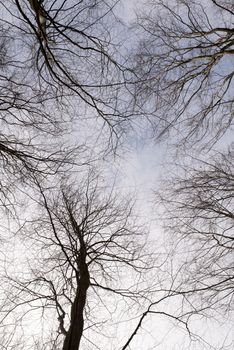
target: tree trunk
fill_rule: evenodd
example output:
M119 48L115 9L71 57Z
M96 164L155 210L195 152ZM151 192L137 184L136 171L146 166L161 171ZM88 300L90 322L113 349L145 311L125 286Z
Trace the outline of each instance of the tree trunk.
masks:
M65 338L63 346L63 350L79 350L80 341L83 333L84 324L84 320L83 315L86 302L86 297L88 288L90 284L89 273L87 265L85 261L80 262L80 276L79 281L77 287L77 291L71 310L71 317L70 326Z

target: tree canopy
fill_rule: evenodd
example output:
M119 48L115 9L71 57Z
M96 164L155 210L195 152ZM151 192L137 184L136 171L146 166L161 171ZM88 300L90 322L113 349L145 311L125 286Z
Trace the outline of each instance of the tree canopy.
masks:
M220 329L220 339L209 340L217 322L231 328L233 311L234 188L233 107L234 7L231 0L161 0L140 2L133 24L121 18L124 8L123 1L73 0L0 0L0 213L0 274L1 278L0 317L0 350L54 350L105 349L124 350L146 348L204 350L210 349L229 350L233 346L229 331ZM127 170L133 155L153 139L155 154L148 159L157 159L161 148L168 149L163 160L162 180L147 185L142 181L139 189L132 184ZM149 166L141 168L142 178L146 179ZM139 191L145 194L140 200Z

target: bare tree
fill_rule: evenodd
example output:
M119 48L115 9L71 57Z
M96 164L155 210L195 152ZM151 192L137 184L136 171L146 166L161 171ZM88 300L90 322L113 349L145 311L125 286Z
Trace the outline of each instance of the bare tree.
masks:
M234 190L233 147L228 152L215 154L209 161L198 161L193 159L190 168L187 163L180 177L172 179L161 192L161 201L165 207L165 227L168 232L175 247L176 260L184 263L181 272L181 290L191 302L192 307L191 314L198 306L205 316L221 314L225 317L233 311L233 302L234 290L233 286L234 276L233 256L234 252L234 238L233 233L234 217L233 213L234 207Z
M138 50L135 55L135 61L136 71L139 76L139 83L135 85L135 103L149 114L149 118L155 123L155 131L157 136L161 136L171 129L177 140L198 142L204 146L201 140L210 145L216 142L233 124L233 74L234 34L233 23L234 11L232 1L213 0L205 1L179 1L173 2L164 0L151 2L144 8L144 12L138 16L138 24L140 28L140 41Z
M234 50L233 5L232 1L161 1L149 2L137 19L141 38L134 59L139 81L135 86L135 102L137 107L144 110L155 125L155 131L158 137L166 136L170 130L171 140L186 146L186 153L190 145L196 143L200 149L208 145L210 149L226 133L232 131L233 123L233 67L232 62ZM175 170L176 175L173 174L173 165L169 168L170 178L159 192L160 203L164 205L165 229L168 233L167 242L171 241L174 251L174 291L182 296L187 306L181 305L181 310L191 316L188 323L192 323L193 315L226 317L230 319L230 314L233 310L233 149L232 145L228 152L219 153L212 150L213 155L202 161L192 158L183 160L183 167Z
M119 30L123 27L113 10L117 2L111 0L103 2L94 1L63 1L59 0L53 1L48 0L44 1L35 0L23 1L18 0L14 1L9 0L0 4L6 14L3 20L4 26L8 27L15 36L17 43L24 42L24 53L21 60L20 67L40 88L42 94L51 94L61 102L77 104L76 113L79 117L89 116L100 117L112 132L123 124L131 113L128 109L126 100L123 91L125 84L123 59L119 51L121 39L117 39ZM9 25L8 16L12 17Z
M0 3L4 15L1 20L0 87L1 111L0 160L4 166L1 183L2 203L6 208L7 190L15 194L13 185L16 179L28 179L36 190L34 202L13 240L19 239L17 249L26 249L11 260L5 253L1 267L3 295L0 310L3 348L78 350L82 345L98 349L108 343L123 350L128 349L136 338L149 315L167 316L174 322L181 325L191 334L189 326L191 315L208 314L218 305L227 310L232 308L233 288L233 267L229 265L233 249L232 224L232 151L215 162L204 164L204 170L186 169L187 179L173 181L172 191L161 199L167 206L168 230L183 237L182 248L191 247L189 255L185 255L175 272L170 259L161 259L156 275L149 254L144 249L145 240L131 201L123 200L120 194L103 186L101 180L90 174L82 181L68 179L74 175L74 167L69 175L61 180L57 173L66 163L73 164L78 160L71 151L69 159L59 146L58 138L90 119L96 125L96 117L109 128L110 134L119 136L132 115L143 111L150 119L157 117L158 136L169 130L181 130L181 125L187 129L181 138L199 141L207 136L212 144L232 125L233 73L229 58L233 56L233 7L227 2L210 1L210 8L199 2L179 1L175 7L162 1L153 4L154 11L146 16L138 16L145 36L135 57L134 81L112 38L116 32L113 23L119 23L114 14L114 2L45 0L13 1L8 0ZM120 319L126 322L134 316L127 339L117 337L115 333L121 326ZM220 24L214 23L212 11L220 13ZM134 87L134 107L129 100L130 86ZM174 309L167 311L168 299L176 300ZM18 55L23 42L25 50ZM6 243L9 253L12 248ZM148 271L151 279L148 285Z
M75 154L78 149L64 140L64 135L69 129L69 117L63 114L64 108L61 104L60 108L54 99L54 102L51 94L43 94L39 87L28 79L21 63L21 54L15 49L16 39L12 30L4 24L4 18L1 18L0 31L0 44L1 48L0 59L0 163L1 166L0 195L1 208L9 209L11 204L15 203L16 191L23 183L25 187L31 181L30 178L36 174L43 176L56 173L64 164L71 164L75 162Z
M0 22L0 122L1 130L0 135L1 193L1 201L5 208L13 199L17 183L27 182L36 172L43 176L57 172L66 163L73 164L86 162L77 150L84 151L85 139L72 142L65 135L70 135L77 122L81 130L81 121L84 135L87 131L83 125L85 120L92 119L93 124L97 125L97 133L102 131L103 123L108 126L110 132L109 137L105 139L107 149L112 146L111 141L115 142L114 133L118 139L123 122L128 119L126 114L122 114L121 109L125 103L122 98L115 100L125 82L121 64L117 64L114 58L116 51L109 24L119 23L113 12L114 3L106 3L102 5L95 1L68 2L58 1L18 1L9 0L0 2L1 17ZM102 123L96 122L97 115L101 117Z
M29 227L22 234L25 239L26 246L31 247L23 273L11 271L11 268L4 272L7 277L6 301L1 310L1 324L4 330L11 328L12 320L16 328L8 348L15 345L15 337L19 334L22 326L23 332L27 332L27 321L30 314L31 321L38 318L45 321L44 330L39 321L40 332L38 341L47 349L53 349L76 350L80 348L80 342L89 344L91 348L99 348L98 342L109 336L118 325L121 316L123 322L140 310L149 299L151 293L146 282L147 278L147 272L153 268L152 259L149 254L144 252L145 239L143 230L137 223L138 218L134 216L132 202L124 200L111 189L103 188L96 176L90 175L77 185L77 191L73 185L66 182L62 184L60 188L43 188L38 182L40 212L37 219L33 218ZM32 337L28 343L27 336L23 333L24 348L37 348L32 343Z

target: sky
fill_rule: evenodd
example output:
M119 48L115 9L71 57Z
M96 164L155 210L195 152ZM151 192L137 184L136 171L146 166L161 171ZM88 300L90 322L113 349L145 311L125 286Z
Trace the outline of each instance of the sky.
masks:
M176 157L171 155L171 149L166 141L160 143L153 139L147 140L139 134L133 141L132 139L123 146L124 154L107 157L105 172L112 178L116 177L116 186L126 193L131 192L135 193L137 200L137 207L139 214L142 218L147 219L147 224L150 228L150 233L149 240L158 239L163 236L159 213L155 211L154 191L160 187L160 180L171 173L170 163ZM185 330L161 315L157 315L150 318L145 322L140 333L135 339L131 348L133 350L143 349L174 350L197 350L214 349L213 346L218 345L219 350L225 350L225 347L233 340L231 330L232 325L228 321L222 320L220 325L219 320L211 320L202 321L198 319L194 324L194 332L198 329L198 333L207 339L211 344L202 345L197 341L191 340ZM120 17L129 24L134 20L135 16L134 12L137 6L141 6L141 2L134 0L128 0L120 5ZM222 149L224 144L228 144L233 137L232 132L223 140L216 147ZM132 320L131 325L133 328L136 320ZM94 141L96 135L94 130ZM122 328L126 328L125 323Z

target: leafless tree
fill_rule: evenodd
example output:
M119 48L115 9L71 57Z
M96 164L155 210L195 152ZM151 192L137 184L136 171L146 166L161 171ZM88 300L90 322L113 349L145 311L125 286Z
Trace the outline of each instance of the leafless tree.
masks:
M17 221L22 224L13 239L18 241L15 249L24 250L11 260L12 241L5 244L7 254L1 251L2 299L0 311L3 349L78 350L83 345L89 348L103 348L106 344L123 350L128 349L139 334L147 317L156 315L165 316L184 327L191 337L190 322L192 315L209 315L217 306L228 311L232 309L233 287L233 269L231 262L233 247L232 227L233 183L233 151L210 162L202 163L204 168L186 168L186 178L173 181L160 200L167 206L167 230L184 238L176 247L186 250L176 272L168 256L160 261L156 274L149 255L144 249L145 237L140 226L131 201L123 200L120 194L102 185L102 181L90 174L81 181L75 178L74 170L61 180L58 170L66 163L73 164L78 160L69 149L71 159L61 150L57 141L72 129L70 121L79 126L90 119L96 123L96 118L109 127L111 135L122 132L130 117L137 112L161 121L157 125L158 136L171 129L181 131L184 126L182 139L199 141L207 137L212 144L231 127L233 118L233 70L230 64L233 53L232 3L211 0L206 6L201 2L178 1L175 6L164 1L154 2L150 14L139 16L139 21L144 35L134 59L134 74L124 66L125 62L112 39L119 30L112 27L117 21L114 11L115 2L44 0L0 0L0 8L4 15L1 20L0 57L0 120L2 127L0 135L0 161L3 166L1 184L2 203L5 208L10 192L15 196L14 187L16 180L29 180L35 190L32 208ZM124 323L130 320L129 336L122 337L121 318ZM176 300L174 309L167 311L168 300ZM134 106L128 100L134 86ZM216 10L219 15L219 24L214 21ZM119 326L121 339L114 334ZM24 50L19 54L23 42ZM150 286L147 279L150 274Z
M29 183L31 175L40 174L43 176L56 173L66 163L74 163L75 153L75 147L72 151L71 145L65 146L63 136L65 132L69 127L69 118L62 115L63 105L59 108L56 103L52 108L52 97L48 94L44 96L39 87L31 83L27 80L22 67L20 67L21 56L20 52L15 52L14 46L15 42L14 33L2 25L4 20L2 17L0 27L0 44L1 48L0 59L0 163L1 170L0 189L0 196L1 208L10 208L10 204L15 203L14 197L17 197L16 188L23 184Z
M2 20L4 27L9 29L17 45L24 45L24 50L20 60L19 67L28 78L35 81L34 85L40 86L41 94L45 96L51 94L61 102L68 104L77 105L75 113L80 117L99 116L104 123L109 126L111 132L115 132L127 120L130 113L127 109L127 103L123 91L125 84L124 71L124 60L119 52L120 39L117 39L121 25L114 13L116 2L111 0L103 2L82 0L78 2L74 1L49 0L43 1L38 0L16 1L9 0L0 3L5 16ZM13 60L12 66L16 65Z
M190 322L195 314L203 316L215 316L231 318L230 314L233 310L233 184L233 146L225 153L215 152L213 146L225 133L233 130L233 67L232 62L234 50L233 1L163 1L148 2L138 19L141 37L138 49L134 58L139 81L135 86L135 105L147 112L150 118L156 118L155 131L158 137L170 134L173 141L186 147L187 154L189 145L196 143L200 149L208 145L213 155L200 161L194 157L183 160L183 169L169 168L170 178L159 192L160 203L164 205L165 227L167 234L167 243L171 240L174 251L173 264L175 271L174 291L181 294L190 305L184 309L185 314L191 315Z
M123 121L128 119L121 109L125 102L120 96L124 80L122 66L115 61L116 50L110 29L110 21L114 31L114 23L119 23L113 12L114 3L91 1L70 2L62 1L44 1L36 0L18 1L8 0L0 2L1 17L0 22L0 129L0 143L1 185L0 191L2 204L5 208L13 200L16 184L28 180L36 173L44 175L57 172L66 163L82 163L79 152L79 159L74 155L79 148L83 153L85 140L75 142L76 151L71 148L75 146L64 135L69 134L76 124L81 129L81 121L92 119L94 124L98 125L96 119L97 115L102 117L102 124L97 127L97 132L102 130L103 123L109 126L110 138L106 138L106 149L113 144L108 144L114 134L119 137L119 131Z
M149 114L149 118L155 122L155 132L159 137L171 130L176 140L199 142L201 146L214 144L233 124L233 75L234 33L233 24L234 10L232 1L213 0L205 1L162 1L147 2L143 12L138 16L138 24L140 28L140 41L138 49L135 55L135 62L136 71L139 76L139 83L135 85L135 103Z
M180 176L169 181L161 192L161 200L165 208L165 227L174 245L177 263L182 261L184 266L181 271L181 290L191 302L192 308L200 307L204 315L209 316L220 314L226 317L233 312L234 283L234 268L233 264L234 244L233 226L234 222L234 171L233 167L234 153L232 147L225 153L217 153L208 161L198 161L192 158L192 165L186 164Z
M101 183L96 176L90 174L85 180L71 184L64 181L60 188L44 188L38 182L39 197L38 204L40 208L37 218L33 217L29 226L23 229L22 236L25 240L25 244L31 252L27 257L27 264L21 266L22 273L10 268L4 272L7 282L6 301L1 310L1 327L6 330L11 328L13 323L16 328L8 348L15 345L16 336L21 334L21 338L24 343L24 349L36 346L32 344L32 334L29 343L26 335L28 318L32 321L42 318L39 324L40 331L39 338L39 343L49 349L79 350L81 341L91 348L99 348L99 341L105 342L105 336L110 344L110 338L120 321L125 322L143 307L145 303L149 303L151 291L146 281L147 272L153 268L153 258L144 250L145 240L143 228L137 224L138 219L134 214L131 200L123 200L120 195L115 194L113 189L102 188ZM20 333L21 326L24 336ZM32 329L31 333L37 334ZM44 321L44 330L42 325Z

